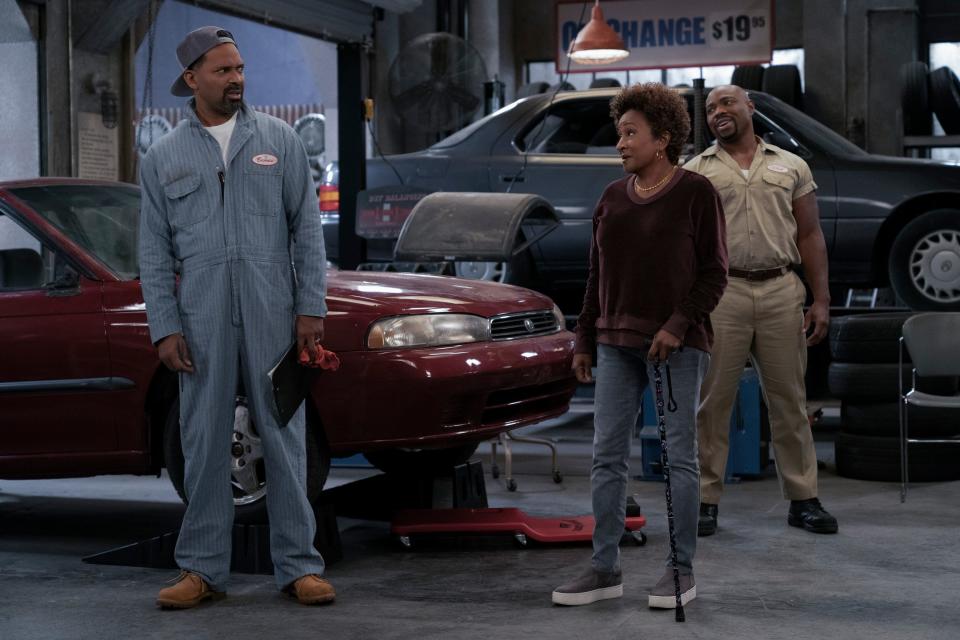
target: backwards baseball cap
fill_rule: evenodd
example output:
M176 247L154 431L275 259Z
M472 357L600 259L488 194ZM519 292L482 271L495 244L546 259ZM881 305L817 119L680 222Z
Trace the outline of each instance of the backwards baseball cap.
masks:
M228 31L216 26L205 26L190 32L177 47L177 57L183 69L178 77L171 87L171 93L176 96L187 97L192 96L193 92L183 79L183 72L207 52L211 49L222 44L228 43L236 45L232 34Z

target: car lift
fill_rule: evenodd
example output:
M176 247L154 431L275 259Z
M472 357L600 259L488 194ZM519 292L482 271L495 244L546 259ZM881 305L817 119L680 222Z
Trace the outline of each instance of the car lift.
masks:
M527 546L529 540L544 543L588 542L592 537L594 522L593 516L557 517L532 517L515 508L488 508L482 462L470 462L453 468L448 476L398 479L382 474L324 491L315 510L317 529L314 543L328 566L343 558L337 516L377 520L392 520L391 533L397 536L404 548L412 547L414 536L462 534L472 535L509 534L520 546ZM85 557L84 563L176 569L174 553L179 531L172 531L155 537ZM231 570L239 573L272 574L268 524L234 524ZM624 537L642 546L647 538L641 530L647 522L635 500L631 497L627 502ZM436 507L437 496L449 491L452 508Z

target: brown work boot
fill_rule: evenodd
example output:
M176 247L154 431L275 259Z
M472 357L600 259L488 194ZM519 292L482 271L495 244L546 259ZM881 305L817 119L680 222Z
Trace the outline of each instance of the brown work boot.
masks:
M158 595L157 602L158 606L165 609L185 609L194 607L206 599L219 599L225 596L224 592L213 591L204 579L197 574L189 571L181 571L174 584L161 590Z
M331 602L335 599L335 592L333 586L326 580L314 574L309 574L301 577L288 586L286 590L291 596L296 598L299 603L307 605Z

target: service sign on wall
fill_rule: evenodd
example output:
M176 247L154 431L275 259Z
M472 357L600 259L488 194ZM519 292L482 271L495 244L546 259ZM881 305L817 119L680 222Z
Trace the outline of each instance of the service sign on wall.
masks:
M608 0L599 2L606 21L623 39L630 53L627 58L608 65L585 65L569 62L569 72L595 72L601 70L617 70L767 63L771 60L773 43L773 0ZM561 2L557 6L557 73L565 72L568 65L567 52L582 27L590 18L593 2ZM582 14L584 23L577 24Z

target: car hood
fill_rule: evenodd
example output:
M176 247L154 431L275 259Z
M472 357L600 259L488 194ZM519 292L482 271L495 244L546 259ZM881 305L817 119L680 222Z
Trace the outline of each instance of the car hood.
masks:
M380 316L428 313L468 313L488 317L505 313L551 309L554 303L546 296L526 289L497 283L423 274L340 271L329 271L328 276L328 291L327 300L331 313L343 313Z
M869 154L861 156L854 156L847 158L850 165L863 170L885 170L922 171L922 174L910 173L911 177L917 175L935 175L939 179L946 179L950 181L950 186L960 186L960 163L941 160L901 157L876 154Z
M960 166L942 161L875 155L865 155L849 159L846 163L837 165L836 176L840 195L866 197L873 201L886 203L883 208L893 208L908 200L927 194L944 193L960 193ZM877 215L886 216L886 212L878 211Z

